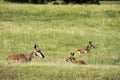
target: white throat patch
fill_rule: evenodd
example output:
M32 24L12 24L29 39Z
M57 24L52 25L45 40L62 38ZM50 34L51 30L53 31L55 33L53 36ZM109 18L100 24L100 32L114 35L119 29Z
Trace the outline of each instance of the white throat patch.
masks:
M38 52L36 52L38 56L42 58L43 56Z

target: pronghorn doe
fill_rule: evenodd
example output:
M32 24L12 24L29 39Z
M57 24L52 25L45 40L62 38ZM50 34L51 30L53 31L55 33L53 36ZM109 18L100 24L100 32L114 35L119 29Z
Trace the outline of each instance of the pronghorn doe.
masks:
M66 60L67 62L70 61L73 63L78 64L86 64L86 62L82 60L76 60L75 56L74 58L74 53L71 53L71 56L67 59Z
M78 49L77 52L79 54L83 53L87 53L90 52L91 48L95 48L95 47L92 43L90 40L88 46L84 49Z
M39 49L38 45L35 44L34 49L32 53L28 55L21 54L17 54L11 55L7 57L6 61L13 61L26 62L30 62L32 59L33 58L36 56L38 56L42 58L44 58L44 56L40 49Z

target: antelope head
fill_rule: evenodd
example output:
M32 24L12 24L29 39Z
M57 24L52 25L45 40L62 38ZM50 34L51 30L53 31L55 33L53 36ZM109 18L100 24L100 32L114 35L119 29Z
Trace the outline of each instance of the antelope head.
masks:
M35 56L40 56L38 57L44 58L45 57L39 48L38 45L35 44L34 49Z
M91 48L95 48L95 47L90 40L89 43L88 47Z
M68 61L72 61L77 59L75 58L74 57L74 53L71 52L71 54L69 58L65 60Z

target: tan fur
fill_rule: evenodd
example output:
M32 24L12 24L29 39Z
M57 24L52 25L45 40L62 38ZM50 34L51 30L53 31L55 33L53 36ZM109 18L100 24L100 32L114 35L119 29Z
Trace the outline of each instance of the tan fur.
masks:
M32 58L34 58L34 53L29 54L31 55L18 54L11 55L7 57L6 61L13 61L26 62L31 61Z
M8 61L14 61L12 60L23 62L27 62L28 59L27 58L24 54L17 54L13 55L7 56L9 57L5 60Z
M7 57L6 61L14 61L25 62L29 62L36 56L38 56L44 58L44 56L40 50L38 46L38 45L35 44L34 49L32 53L28 55L22 54L14 54Z
M71 61L72 63L79 64L86 64L86 62L82 60L76 60L75 56L74 58L74 53L71 53L71 56L67 59L65 60L67 61Z
M90 52L91 48L95 48L93 44L91 43L93 42L89 42L88 46L84 49L78 49L77 52L79 54L83 53L87 53Z
M73 58L72 63L79 64L86 64L86 62L82 60L74 60Z

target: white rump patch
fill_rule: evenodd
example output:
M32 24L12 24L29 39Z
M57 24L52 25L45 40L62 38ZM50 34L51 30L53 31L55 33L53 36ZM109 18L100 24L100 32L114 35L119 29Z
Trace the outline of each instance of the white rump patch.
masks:
M87 53L87 51L85 50L82 52Z
M81 54L81 52L79 51L76 52L79 54Z

